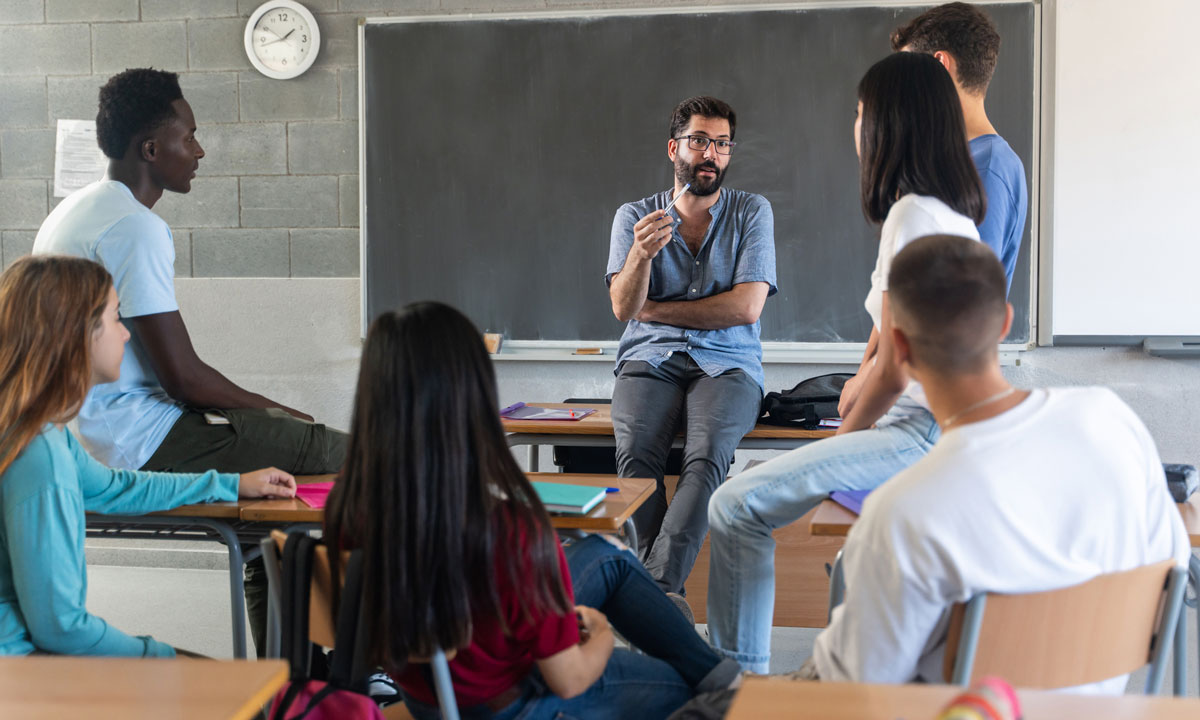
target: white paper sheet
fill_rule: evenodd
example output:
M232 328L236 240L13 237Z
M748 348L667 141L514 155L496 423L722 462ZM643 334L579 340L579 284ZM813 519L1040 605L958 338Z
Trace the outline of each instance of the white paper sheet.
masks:
M107 168L108 159L99 148L96 138L96 124L94 120L80 120L58 119L55 148L54 197L65 197L77 190L102 178Z

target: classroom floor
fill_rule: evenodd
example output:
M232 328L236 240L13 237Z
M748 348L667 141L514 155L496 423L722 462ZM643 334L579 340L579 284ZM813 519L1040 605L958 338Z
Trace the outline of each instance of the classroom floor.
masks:
M161 543L162 548L147 547L126 541L88 540L88 606L90 611L129 634L149 634L164 642L216 658L232 658L232 647L229 628L229 595L223 548L213 543ZM793 672L810 656L817 629L799 628L774 628L772 635L772 673ZM1195 661L1197 650L1194 611L1188 610L1189 660ZM1198 697L1197 670L1189 667L1189 696ZM1139 692L1144 684L1143 670L1135 674L1129 685L1131 692ZM162 567L163 563L186 567ZM697 630L703 634L704 626L698 625ZM1170 673L1168 669L1167 684L1169 689Z

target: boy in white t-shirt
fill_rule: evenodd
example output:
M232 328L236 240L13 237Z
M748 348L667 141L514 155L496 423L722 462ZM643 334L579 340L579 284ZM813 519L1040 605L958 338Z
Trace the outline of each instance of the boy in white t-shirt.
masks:
M1100 388L1014 389L1000 372L996 349L1012 322L1003 268L985 245L956 236L930 236L911 243L894 258L888 283L896 354L911 376L920 382L943 434L928 455L872 492L849 536L843 556L847 595L814 646L815 674L823 680L892 683L920 680L941 682L948 609L980 592L1029 593L1071 586L1101 575L1173 558L1185 565L1191 548L1179 514L1168 493L1160 458L1144 424L1111 390ZM1123 692L1127 675L1073 690L1117 694Z

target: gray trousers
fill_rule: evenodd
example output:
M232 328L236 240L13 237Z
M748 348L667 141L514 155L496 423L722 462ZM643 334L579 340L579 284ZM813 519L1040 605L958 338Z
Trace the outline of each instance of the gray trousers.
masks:
M627 361L621 366L614 386L612 414L616 444L617 471L621 477L655 478L658 488L633 517L645 568L665 592L681 592L708 530L707 507L712 492L725 480L738 442L754 425L761 412L762 390L748 374L736 369L710 378L686 352L676 352L657 368L644 361ZM665 465L672 441L682 425L685 438L683 464L676 491L668 505L663 478Z

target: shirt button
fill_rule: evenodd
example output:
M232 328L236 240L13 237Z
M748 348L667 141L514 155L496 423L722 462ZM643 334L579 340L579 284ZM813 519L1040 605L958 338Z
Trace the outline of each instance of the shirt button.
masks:
M700 265L700 263L697 259L697 261L695 261L695 265L698 266Z
M674 351L669 351L666 353L666 357L669 358L672 356L673 352Z
M692 288L691 291L692 293L696 293L697 291L697 289L696 288Z

